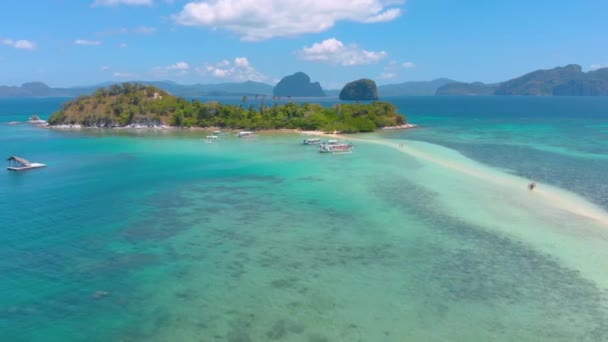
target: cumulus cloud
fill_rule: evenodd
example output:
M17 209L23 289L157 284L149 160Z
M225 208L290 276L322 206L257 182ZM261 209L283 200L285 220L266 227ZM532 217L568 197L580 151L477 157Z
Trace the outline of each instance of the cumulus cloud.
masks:
M237 57L232 61L226 60L222 60L216 63L210 64L205 64L196 68L196 71L203 76L209 76L226 80L237 81L245 81L249 80L254 81L265 81L269 80L269 77L261 73L254 68L246 57Z
M181 61L183 62L178 62L174 64L167 67L165 68L168 70L188 70L190 67L188 63Z
M152 68L152 72L156 77L179 76L183 76L188 74L191 69L191 67L187 62L181 61L174 64L166 66L160 66Z
M97 41L81 39L76 39L74 42L75 45L94 46L98 46L102 44L102 42L101 41Z
M36 48L36 44L28 40L21 40L3 39L2 42L5 45L7 45L17 49L30 50L35 50Z
M407 68L405 69L410 69L415 67L416 66L415 63L409 61L405 61L407 62L402 63L402 67Z
M351 66L375 63L389 55L384 51L370 51L364 50L355 44L347 45L334 38L330 38L318 43L316 43L309 47L304 47L295 53L302 59L305 60L345 66Z
M180 13L172 17L179 25L200 26L224 29L235 33L240 36L243 40L256 41L279 37L297 36L302 34L322 32L332 27L339 21L347 21L363 23L376 23L394 20L402 14L402 10L398 6L404 3L404 0L295 0L208 0L204 1L192 1L185 5Z
M154 0L95 0L92 4L91 6L95 7L100 6L117 6L122 4L126 5L141 6L150 6L154 4Z

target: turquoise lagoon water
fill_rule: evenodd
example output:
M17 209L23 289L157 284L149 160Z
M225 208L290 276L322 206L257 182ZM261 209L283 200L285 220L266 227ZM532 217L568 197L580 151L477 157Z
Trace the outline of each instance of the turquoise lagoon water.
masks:
M355 151L348 155L324 155L299 144L303 136L295 134L263 134L252 140L227 137L217 144L204 144L202 131L58 131L19 125L0 125L0 151L3 156L17 155L48 164L48 168L21 173L0 172L0 340L13 341L451 341L493 340L501 341L600 341L608 339L608 198L608 98L520 98L516 97L444 98L389 98L421 129L353 136ZM31 114L46 116L59 107L63 99L0 100L0 122L23 121ZM526 191L528 180L538 181L538 192Z

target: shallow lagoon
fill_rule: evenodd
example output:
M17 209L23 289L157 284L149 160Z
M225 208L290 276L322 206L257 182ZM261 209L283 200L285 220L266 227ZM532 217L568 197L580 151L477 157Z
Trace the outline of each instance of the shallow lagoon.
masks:
M201 132L66 132L35 129L24 126L1 126L0 151L9 156L17 149L34 161L46 162L50 167L30 173L1 175L0 220L2 224L0 257L0 290L11 295L0 299L0 337L4 340L159 340L295 341L376 340L392 341L415 340L604 340L608 338L606 255L607 237L601 199L586 192L607 176L598 174L580 181L576 194L553 188L579 168L589 174L605 160L558 151L595 153L584 146L567 145L552 136L561 126L540 122L543 133L516 133L482 117L475 129L472 118L441 117L444 126L428 127L433 113L422 113L413 103L411 119L427 128L363 136L368 142L356 140L352 155L328 155L317 153L314 146L302 146L300 135L276 134L245 140L229 137L216 144L203 144ZM553 166L554 173L541 181L537 194L525 190L531 168L527 158ZM500 145L503 158L492 156L491 145ZM578 211L558 205L573 202ZM562 150L538 149L533 143ZM564 165L564 160L577 160L580 164ZM99 290L109 294L95 299Z

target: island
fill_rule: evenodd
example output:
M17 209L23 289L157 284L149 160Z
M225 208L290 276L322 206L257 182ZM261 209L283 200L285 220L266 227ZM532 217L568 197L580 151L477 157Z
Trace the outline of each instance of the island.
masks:
M437 89L435 94L440 96L451 95L493 95L496 90L497 85L489 84L485 84L481 82L466 83L460 82L453 82L442 86Z
M244 95L239 105L229 105L213 101L204 103L197 100L189 100L171 95L167 92L156 87L139 84L124 83L97 90L93 95L80 97L66 103L48 119L49 127L87 127L108 128L131 127L161 127L165 126L240 129L257 130L292 129L348 133L369 132L388 127L407 127L406 117L398 113L396 108L392 103L378 101L366 104L337 104L330 108L318 104L289 102L280 104L276 99L272 105L268 105L262 96L259 100L253 100Z
M292 75L286 76L277 83L273 90L273 95L281 97L323 97L326 95L318 82L312 83L310 77L306 74L302 72L297 72Z
M340 100L358 101L373 100L378 100L378 92L376 84L373 80L367 79L362 79L347 83L341 91L339 96Z
M608 68L602 68L583 73L581 65L571 64L566 66L545 70L537 70L524 75L504 82L493 84L484 84L480 82L470 83L451 83L444 85L436 90L436 95L503 95L548 96L608 96Z

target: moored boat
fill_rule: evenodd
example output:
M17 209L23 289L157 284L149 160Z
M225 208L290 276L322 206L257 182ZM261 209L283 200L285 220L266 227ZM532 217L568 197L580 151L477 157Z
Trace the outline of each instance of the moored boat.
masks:
M350 144L346 143L342 143L335 141L337 142L333 142L329 143L330 142L320 144L319 152L322 153L351 153L352 151L353 146Z
M27 160L26 159L14 156L12 156L7 159L8 163L8 165L7 170L12 171L21 171L38 168L46 167L46 164L36 163L32 163Z
M319 138L307 138L309 139L304 139L303 142L304 145L310 145L319 144L321 143L321 139Z
M204 138L205 143L216 143L218 141L218 137L214 135L210 135L212 136L206 136L205 140Z
M247 138L252 137L254 136L252 132L248 131L242 131L237 134L237 137L242 138Z

